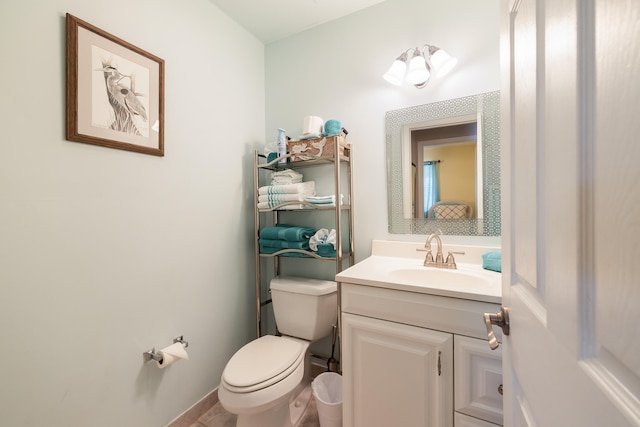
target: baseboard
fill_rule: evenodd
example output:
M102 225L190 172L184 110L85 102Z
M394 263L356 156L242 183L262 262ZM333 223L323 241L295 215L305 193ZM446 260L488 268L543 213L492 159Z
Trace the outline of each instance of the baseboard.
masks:
M218 403L218 387L205 396L173 421L169 423L166 427L189 427L196 422L199 418L216 404Z

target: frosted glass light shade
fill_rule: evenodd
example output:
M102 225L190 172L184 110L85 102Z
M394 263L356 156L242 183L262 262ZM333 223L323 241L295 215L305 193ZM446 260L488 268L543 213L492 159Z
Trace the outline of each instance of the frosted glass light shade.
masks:
M382 76L386 81L390 83L398 86L402 84L407 66L406 61L395 60L387 72Z
M449 73L453 69L457 63L457 59L450 56L443 49L438 49L431 55L430 60L434 73L438 77L442 77Z
M389 69L382 77L388 82L395 85L400 85L402 84L407 67L407 56L406 52L401 55L394 61Z
M417 48L414 52L413 56L409 63L408 70L406 78L407 82L414 85L418 85L423 83L427 81L430 77L430 73L427 67L425 59L421 52Z

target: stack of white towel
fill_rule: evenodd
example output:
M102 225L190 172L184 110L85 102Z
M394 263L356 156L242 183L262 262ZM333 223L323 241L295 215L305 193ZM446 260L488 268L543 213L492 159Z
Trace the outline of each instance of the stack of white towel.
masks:
M307 198L315 195L315 181L303 182L265 186L258 188L258 196L257 205L258 209L266 209L273 208L280 204L287 202L302 202ZM303 208L305 205L287 205L286 208L293 209Z
M272 174L271 185L284 185L296 183L301 183L303 180L303 176L302 174L291 169L285 169L285 170L274 172Z

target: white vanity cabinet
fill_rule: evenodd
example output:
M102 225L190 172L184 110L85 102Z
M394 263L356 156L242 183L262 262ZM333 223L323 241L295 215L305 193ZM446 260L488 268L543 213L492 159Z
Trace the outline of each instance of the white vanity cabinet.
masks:
M343 405L344 426L353 427L386 427L391 426L416 427L488 427L502 425L502 400L497 388L501 383L501 356L499 351L490 351L482 318L483 312L498 312L500 304L380 287L341 282ZM496 330L498 340L502 341L500 333Z
M344 313L342 318L344 339L343 359L344 397L343 408L348 408L344 415L344 426L436 426L453 427L453 335L431 330L363 316Z

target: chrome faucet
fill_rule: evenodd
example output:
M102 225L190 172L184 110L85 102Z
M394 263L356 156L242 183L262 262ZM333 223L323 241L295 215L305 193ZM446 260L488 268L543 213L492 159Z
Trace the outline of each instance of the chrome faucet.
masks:
M425 249L427 249L427 253L425 259L424 266L438 266L438 264L443 264L442 243L440 237L436 234L430 234L427 239L425 245ZM437 251L435 260L434 260L431 248L433 238L435 239L437 244Z
M445 262L442 250L442 242L440 238L437 234L432 234L428 236L425 244L425 248L427 252L423 266L452 269L458 269L453 255L455 253L464 254L464 252L453 252L449 251ZM432 242L435 238L437 245L437 250L435 260L434 259L431 248Z

